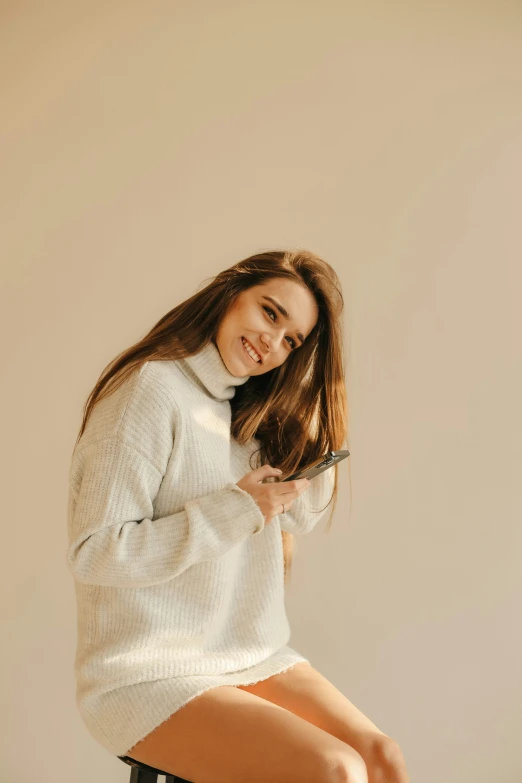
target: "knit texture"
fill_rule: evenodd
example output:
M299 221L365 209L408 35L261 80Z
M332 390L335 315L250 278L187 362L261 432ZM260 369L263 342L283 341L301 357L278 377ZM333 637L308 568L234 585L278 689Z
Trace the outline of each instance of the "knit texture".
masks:
M310 532L325 513L314 513L328 504L333 486L333 471L327 471L313 479L307 491L294 501L291 509L266 524L259 505L235 483L260 464L257 455L250 465L249 458L260 445L256 438L242 447L231 439L231 401L237 387L249 379L231 375L212 341L198 353L178 361L147 361L115 392L96 404L73 454L69 475L67 564L73 576L77 601L76 700L80 714L92 736L111 752L122 756L139 740L200 692L221 684L251 684L307 659L287 645L291 633L285 609L281 529L298 535Z

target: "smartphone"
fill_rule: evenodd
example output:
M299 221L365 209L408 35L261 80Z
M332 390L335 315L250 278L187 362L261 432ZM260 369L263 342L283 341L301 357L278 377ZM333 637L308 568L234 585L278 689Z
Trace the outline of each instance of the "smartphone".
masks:
M292 474L281 480L282 481L289 481L304 478L312 479L324 471L328 469L349 456L350 452L347 450L341 450L337 451L329 451L318 463L303 471L299 471Z

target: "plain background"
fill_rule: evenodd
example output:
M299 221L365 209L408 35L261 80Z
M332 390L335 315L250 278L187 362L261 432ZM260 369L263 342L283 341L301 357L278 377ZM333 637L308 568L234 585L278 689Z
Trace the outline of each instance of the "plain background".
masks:
M522 8L519 2L326 2L188 2L45 1L0 3L3 382L2 603L2 780L114 783L128 781L130 770L91 739L76 713L73 673L77 621L73 582L65 564L67 471L85 400L106 363L145 334L160 317L218 271L259 250L301 246L320 254L336 268L343 282L350 422L351 480L345 463L340 470L341 498L329 533L323 520L311 535L296 540L293 578L286 596L292 632L291 643L403 749L413 783L514 783L522 779L521 499L520 334L522 130Z

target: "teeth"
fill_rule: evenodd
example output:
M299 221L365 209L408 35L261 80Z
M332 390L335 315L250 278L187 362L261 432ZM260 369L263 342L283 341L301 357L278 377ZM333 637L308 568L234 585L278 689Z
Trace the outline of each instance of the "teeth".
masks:
M259 356L248 342L245 338L242 338L242 341L247 351L252 357L255 361L259 363L261 357Z
M259 362L260 358L251 345L243 337L243 344L244 344L247 351L252 357L256 362Z

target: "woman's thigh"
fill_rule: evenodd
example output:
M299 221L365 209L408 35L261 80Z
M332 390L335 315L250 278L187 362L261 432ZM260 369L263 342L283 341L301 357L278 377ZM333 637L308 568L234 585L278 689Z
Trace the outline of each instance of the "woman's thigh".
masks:
M368 763L371 759L376 739L387 737L370 719L359 710L326 678L307 662L299 662L288 670L252 685L238 686L240 689L258 696L288 710L354 748Z
M195 697L126 753L129 757L196 783L329 783L368 783L366 767L362 758L357 752L327 732L279 706L234 686L217 686Z

